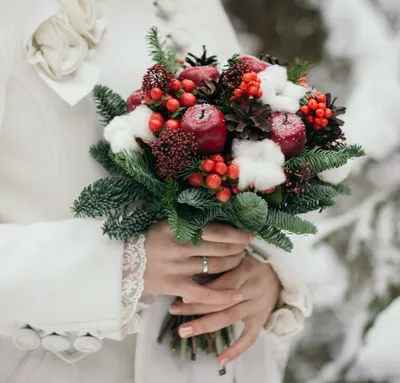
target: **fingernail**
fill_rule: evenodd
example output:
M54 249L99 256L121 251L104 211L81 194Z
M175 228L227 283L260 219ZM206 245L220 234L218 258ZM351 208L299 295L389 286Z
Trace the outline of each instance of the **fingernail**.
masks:
M183 303L187 304L190 303L190 300L188 300L184 298L182 298Z
M243 300L243 296L240 294L236 294L235 296L234 294L233 301L234 302L239 302Z
M192 327L184 327L179 329L179 334L181 338L186 338L190 336L193 332L193 331Z
M178 305L172 304L169 309L169 312L174 315L179 314L181 312L181 308Z
M225 358L220 361L220 366L223 367L229 363L229 359L227 358Z

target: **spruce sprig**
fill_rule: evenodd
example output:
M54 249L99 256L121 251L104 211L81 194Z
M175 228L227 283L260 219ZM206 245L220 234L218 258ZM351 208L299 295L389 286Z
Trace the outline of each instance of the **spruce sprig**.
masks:
M311 63L307 61L297 58L295 58L293 62L288 66L287 71L288 80L294 82L294 83L298 83L301 78L306 76L311 66Z
M176 54L168 49L166 41L162 39L158 29L156 27L152 27L147 34L146 39L148 43L149 53L155 63L166 65L167 69L173 73L177 73L179 67L177 63L178 61Z
M182 191L178 197L177 202L181 204L185 204L201 210L206 210L222 206L221 203L216 199L215 195L210 194L207 189L195 188L191 188Z
M131 177L146 187L149 193L161 198L165 195L165 184L157 178L153 171L150 161L147 159L146 155L137 152L133 150L129 152L120 152L115 155L115 163L119 166Z
M77 217L91 217L89 218L105 217L112 214L116 211L121 211L130 205L146 197L147 191L142 185L133 180L120 177L111 177L97 180L92 184L84 188L79 197L74 202L72 210Z
M319 173L329 169L336 168L346 164L349 158L349 154L346 148L336 151L326 150L316 147L312 148L308 148L304 149L302 153L297 157L293 157L285 162L285 166L293 170L300 169L304 167L304 165L308 163L311 171L315 173Z
M353 158L357 158L365 156L366 154L365 150L363 149L361 145L349 145L344 148L344 150L347 152L348 156L349 159Z
M228 211L230 213L232 222L236 223L246 230L254 234L258 234L259 230L265 225L265 221L268 214L268 205L266 201L255 193L249 192L244 192L236 195L231 201L231 205Z
M93 90L93 95L94 103L96 107L98 115L100 116L100 120L103 126L108 125L115 117L123 115L127 113L127 109L125 100L119 95L106 86L102 85L96 85Z
M270 208L267 216L265 219L265 224L283 230L296 234L316 234L317 230L316 226L311 222L292 215L279 210Z
M148 231L151 226L159 219L160 212L154 204L145 204L145 205L130 212L124 212L121 214L116 214L110 215L103 225L103 234L108 235L110 239L120 240L125 241L134 236L140 235Z
M106 170L113 175L122 175L123 173L122 169L115 164L114 159L114 155L111 150L110 144L105 141L100 141L96 144L91 146L89 150L90 155Z
M289 237L279 229L269 226L264 226L258 234L258 237L265 241L278 247L285 251L290 252L293 250L293 244Z

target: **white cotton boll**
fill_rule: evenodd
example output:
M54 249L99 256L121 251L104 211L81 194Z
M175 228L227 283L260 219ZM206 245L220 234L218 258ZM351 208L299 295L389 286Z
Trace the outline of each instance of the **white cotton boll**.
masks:
M285 158L283 154L279 145L273 141L269 139L265 139L261 141L254 141L234 139L232 146L232 152L234 157L239 159L244 158L250 159L255 162L265 160L270 161L281 166L284 164Z
M111 147L113 153L117 153L123 151L136 150L140 151L140 148L135 139L127 130L122 130L115 133L112 140L110 141Z
M282 167L274 163L260 160L256 162L248 158L241 158L233 161L238 164L240 168L240 174L238 186L241 191L245 190L251 186L255 187L258 190L263 191L272 187L278 186L284 182L286 178Z
M285 181L286 177L282 167L274 163L270 162L261 162L255 167L254 186L258 191L263 191L281 184Z
M278 93L282 91L287 81L287 71L284 67L277 65L272 65L268 67L263 71L258 73L258 75L262 81L261 82L261 88L264 93L264 88L266 89L271 88L275 89Z
M281 150L280 145L275 142L269 139L265 139L259 143L262 144L263 150L263 158L276 164L282 167L285 161L285 157Z
M103 133L105 140L111 143L116 133L120 131L123 131L127 129L128 122L128 118L127 114L122 116L118 116L113 119L105 128Z
M151 109L150 109L145 105L140 105L128 115L128 123L127 128L130 133L135 137L140 138L146 142L151 142L155 141L156 137L154 135L150 130L148 126L149 121L153 113Z
M299 100L304 97L307 91L308 90L304 87L299 85L297 85L289 81L287 81L281 93L282 96L285 96L295 100Z
M346 164L340 167L332 169L327 170L321 173L317 174L319 179L322 181L333 184L338 184L344 181L349 175L351 171L353 166L353 162L349 161Z
M396 298L387 309L380 313L376 320L374 325L369 331L366 336L366 342L359 352L357 359L357 366L370 378L377 381L400 381L400 369L398 349L400 342L400 331L399 327L400 321L400 298Z
M244 158L244 157L253 159L257 158L258 154L259 153L255 154L254 148L254 144L258 142L255 141L243 140L238 139L234 139L232 145L232 153L235 158Z
M299 100L296 100L286 96L282 96L278 95L268 104L270 104L272 112L278 112L276 111L283 112L295 113L300 109L300 105Z
M263 87L261 87L263 94L261 98L262 102L266 104L270 104L274 102L275 98L277 97L276 90L273 88L269 88L265 86Z
M240 173L238 186L241 191L246 190L249 186L253 185L255 178L257 170L259 170L254 167L257 167L256 162L249 158L244 157L240 157L240 158L235 159L234 163L238 164L240 169Z

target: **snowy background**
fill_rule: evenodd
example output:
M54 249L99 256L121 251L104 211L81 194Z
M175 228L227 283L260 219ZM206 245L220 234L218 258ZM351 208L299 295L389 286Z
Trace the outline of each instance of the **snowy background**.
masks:
M330 91L339 98L339 103L348 107L345 129L348 141L362 143L369 156L355 164L353 174L347 183L353 188L353 196L342 198L335 209L312 217L320 226L319 236L312 238L297 238L295 250L297 262L314 295L315 313L292 348L284 383L372 383L400 383L400 110L400 0L226 0L226 5L246 53L268 53L284 60L299 56L316 63L308 79L322 91Z

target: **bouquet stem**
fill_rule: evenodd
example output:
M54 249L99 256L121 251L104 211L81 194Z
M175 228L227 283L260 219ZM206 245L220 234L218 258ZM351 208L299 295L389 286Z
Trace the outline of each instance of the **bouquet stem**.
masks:
M171 350L174 351L179 350L181 359L184 361L189 353L191 361L196 361L197 353L199 348L208 354L214 353L218 356L232 344L232 328L225 328L216 332L195 336L189 339L182 338L179 336L178 329L181 324L188 322L196 318L192 316L175 316L168 314L165 319L162 326L157 340L161 345L168 335L171 339ZM226 368L222 367L219 372L221 376L226 374Z

